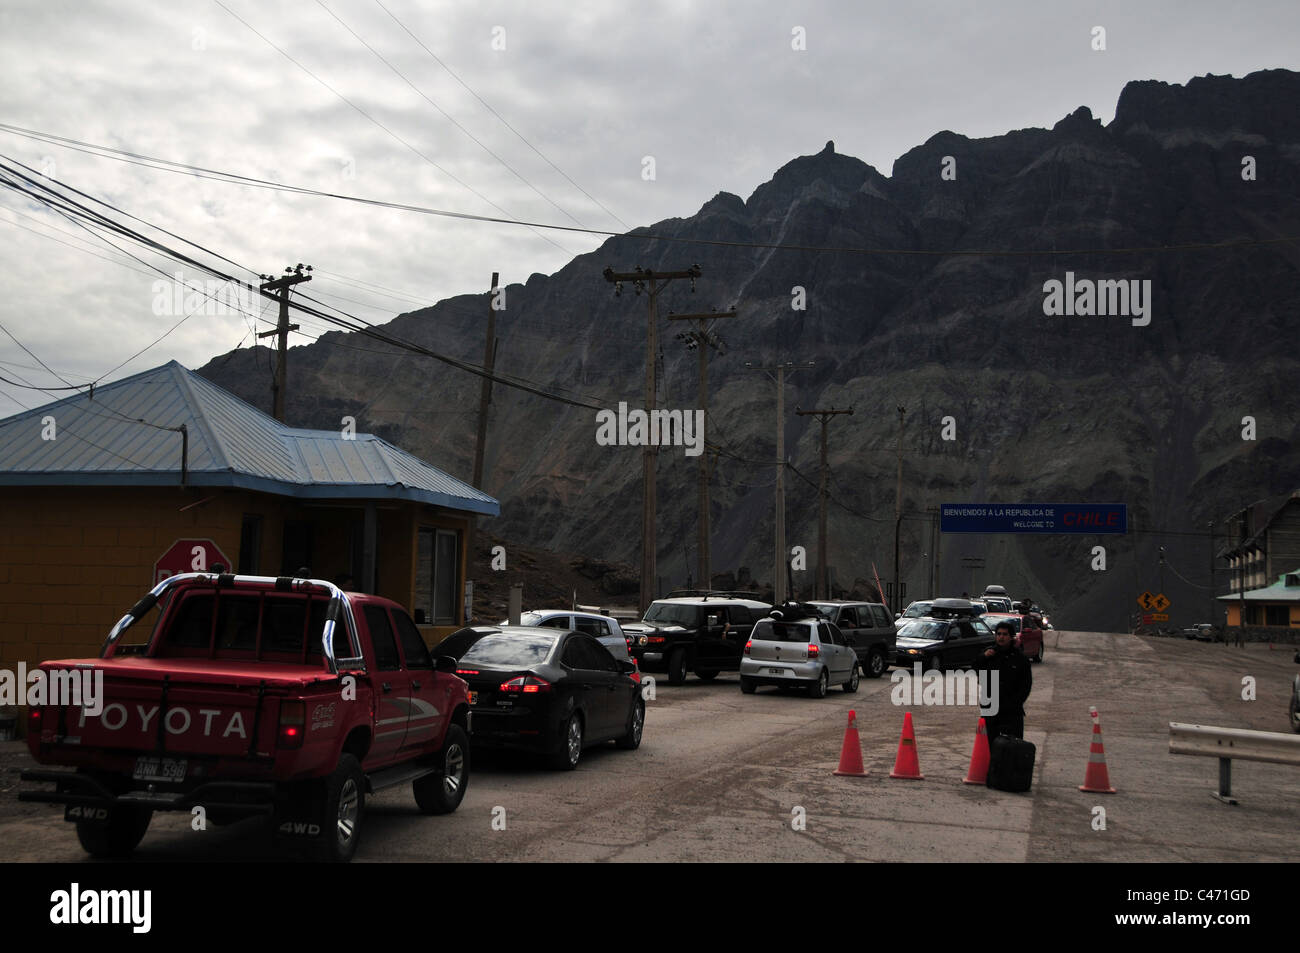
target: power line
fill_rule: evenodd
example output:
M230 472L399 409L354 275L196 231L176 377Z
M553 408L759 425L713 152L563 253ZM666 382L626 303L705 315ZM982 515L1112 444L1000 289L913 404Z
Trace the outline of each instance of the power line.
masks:
M400 27L441 67L508 129L553 169L625 229L631 231L631 226L584 189L512 125L441 59L379 0L375 0L376 4Z
M320 6L396 75L466 136L534 192L571 221L579 225L583 224L534 185L474 135L413 83L399 70L327 6L323 0L315 0Z
M242 18L236 14L220 0L212 0L219 6L301 70L396 141L486 203L506 215L511 214L478 191L394 132L355 103L339 92ZM567 254L573 253L548 237L539 234L541 238Z

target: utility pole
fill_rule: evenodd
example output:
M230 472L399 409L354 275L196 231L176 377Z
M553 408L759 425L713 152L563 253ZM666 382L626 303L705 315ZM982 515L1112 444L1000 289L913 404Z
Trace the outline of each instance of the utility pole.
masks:
M294 285L311 280L311 275L302 272L312 272L312 266L299 263L292 267L286 266L284 276L274 280L268 275L260 275L265 283L260 286L261 293L279 302L279 318L276 330L257 334L258 338L278 336L278 353L276 378L273 384L273 416L280 422L285 422L285 401L287 386L287 338L290 331L298 330L300 325L288 323L288 289Z
M714 319L737 317L734 308L728 311L678 315L670 311L669 321L684 320L694 322L693 330L678 333L675 338L685 342L688 350L697 350L699 357L699 374L697 402L707 420L708 412L707 373L709 348L725 354L725 344L711 329L710 324ZM701 452L699 466L697 541L698 575L702 589L712 589L708 453Z
M777 461L775 508L776 512L775 529L774 602L779 605L785 601L787 594L787 573L789 562L785 539L785 506L784 473L786 463L784 445L784 380L787 369L793 372L814 366L814 362L805 362L797 364L793 362L762 366L746 362L746 367L764 371L777 384L777 426L776 431ZM776 370L775 378L768 372Z
M830 417L842 414L853 415L853 410L851 406L846 410L833 409L804 411L796 409L796 416L817 416L821 424L820 464L821 468L820 481L819 533L816 593L817 598L830 598L827 574L827 518L828 482L827 430Z
M632 281L637 295L648 290L645 408L648 418L656 403L657 297L671 280L689 279L694 293L696 280L702 272L697 264L684 271L655 272L638 267L631 273L618 273L608 266L603 273L604 278L615 285L615 296L621 295L623 281ZM656 447L648 443L643 449L643 494L642 549L640 589L640 607L643 612L654 599L655 592L657 551L656 540L656 490L655 477Z
M901 404L898 408L899 424L897 444L897 461L896 506L895 512L896 518L894 555L894 561L895 601L898 606L902 606L903 590L901 579L900 560L901 508L901 481L902 459L902 444L905 413L905 409Z
M495 304L499 273L493 272L489 295L488 321L485 344L484 367L488 375L482 378L472 485L478 489L483 490L483 468L487 429L488 410L491 399L492 382L491 375L494 370L494 360L496 351L495 322L496 306Z
M931 513L931 549L932 559L929 583L930 591L928 595L932 598L939 596L939 581L941 566L941 531L939 519L939 509L935 507L929 507L927 511Z
M1218 609L1217 594L1215 586L1215 563L1214 540L1214 521L1212 520L1208 523L1210 548L1210 575L1211 583L1210 592L1211 610L1210 621L1217 625L1218 616L1217 615ZM1226 642L1226 631L1225 633L1225 644Z

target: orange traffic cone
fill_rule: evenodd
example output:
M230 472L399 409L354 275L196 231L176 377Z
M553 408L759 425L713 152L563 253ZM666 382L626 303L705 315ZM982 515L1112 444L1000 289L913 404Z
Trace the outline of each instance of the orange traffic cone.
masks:
M909 779L923 779L919 766L919 761L912 720L911 712L905 712L904 722L897 752L895 765L890 774L890 778Z
M1093 734L1084 785L1079 787L1080 791L1092 793L1116 793L1116 789L1110 786L1101 733L1098 710L1092 706L1089 711L1093 721Z
M986 785L990 759L990 751L985 720L982 716L979 720L967 775L962 782L967 784Z
M848 720L843 740L839 766L833 773L838 776L859 777L866 777L867 773L864 768L859 736L855 723L856 714L854 710L850 710L848 714Z

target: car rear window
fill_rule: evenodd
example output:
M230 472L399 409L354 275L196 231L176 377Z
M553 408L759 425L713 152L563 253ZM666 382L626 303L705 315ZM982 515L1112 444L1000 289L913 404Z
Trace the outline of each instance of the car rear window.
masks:
M486 667L527 668L545 663L560 636L558 632L554 636L540 634L500 633L486 635L472 646L460 659L460 663L481 665Z
M765 619L756 623L751 637L755 640L764 641L808 643L811 627L805 624L786 623Z

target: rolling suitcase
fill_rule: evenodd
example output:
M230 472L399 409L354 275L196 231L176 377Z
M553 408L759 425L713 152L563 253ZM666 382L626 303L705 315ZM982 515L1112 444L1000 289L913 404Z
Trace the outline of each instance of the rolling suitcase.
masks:
M989 788L1012 792L1030 791L1036 753L1035 745L1022 739L1006 736L997 736L990 741L990 758L986 783Z

